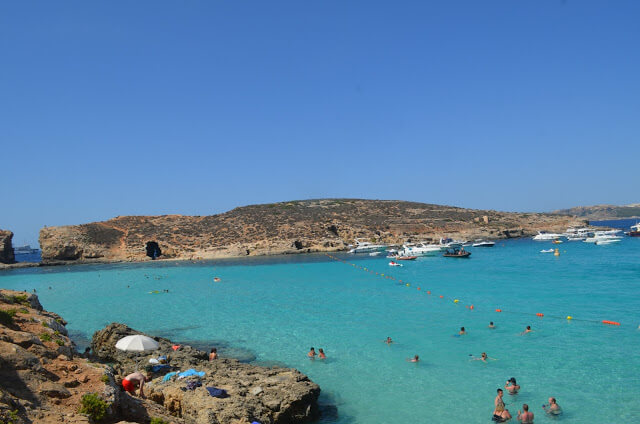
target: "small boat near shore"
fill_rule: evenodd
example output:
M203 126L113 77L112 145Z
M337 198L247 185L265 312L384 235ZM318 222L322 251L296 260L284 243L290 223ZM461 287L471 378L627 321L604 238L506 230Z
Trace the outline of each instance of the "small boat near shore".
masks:
M463 249L465 248L453 247L448 249L447 249L445 253L444 252L443 257L458 258L469 258L471 254L472 253Z
M558 239L564 236L561 234L553 233L549 233L545 231L538 231L538 234L532 238L535 241L550 241Z
M554 249L544 249L539 252L541 253L553 253L554 251Z
M413 260L417 259L417 256L396 256L395 259L398 260Z
M389 264L389 266L402 267L403 265L404 264L400 264L394 261L390 261Z
M496 243L492 241L476 240L476 242L472 244L472 247L493 247L495 244Z
M355 239L356 245L351 248L348 253L367 253L381 251L387 248L387 245L380 244L376 244L369 242L365 241L361 241L357 238Z
M640 237L640 223L636 223L635 225L631 226L628 235L632 237Z

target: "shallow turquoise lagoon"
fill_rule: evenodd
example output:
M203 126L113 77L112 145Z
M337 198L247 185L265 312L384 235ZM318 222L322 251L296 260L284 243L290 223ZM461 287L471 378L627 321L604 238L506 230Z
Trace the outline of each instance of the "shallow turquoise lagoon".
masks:
M170 262L43 268L0 273L0 288L37 290L43 306L64 316L80 347L94 331L115 320L146 332L206 346L220 346L222 353L264 364L280 364L300 369L322 387L323 422L350 423L489 423L496 389L515 376L523 390L516 396L505 395L507 407L514 415L526 402L536 415L536 423L552 422L581 423L639 422L640 410L640 239L626 239L617 245L603 247L577 242L560 244L561 257L538 252L554 245L523 240L498 243L494 248L474 249L471 259L423 258L399 268L389 267L385 258L339 254L352 263L404 280L402 284L319 255L258 258L197 263ZM540 406L553 395L566 412L558 421L545 417ZM329 360L309 361L305 356L310 346L325 348ZM485 352L498 360L485 363L469 360L469 355ZM607 326L598 322L604 319L622 322L620 327ZM452 337L464 325L470 334L462 337ZM535 331L522 337L518 334L529 324ZM416 364L405 361L417 353L423 361ZM398 343L388 346L381 341L389 335ZM169 289L169 294L149 294L149 291ZM497 330L488 330L488 321L495 321ZM214 284L214 275L223 280Z

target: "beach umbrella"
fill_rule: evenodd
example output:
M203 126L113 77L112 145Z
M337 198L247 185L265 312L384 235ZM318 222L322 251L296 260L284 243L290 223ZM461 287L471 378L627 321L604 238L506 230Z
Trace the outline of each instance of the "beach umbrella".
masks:
M153 339L147 336L141 335L129 335L131 336L126 336L119 340L118 341L115 346L118 350L133 352L141 352L151 350L155 350L159 348L159 344Z

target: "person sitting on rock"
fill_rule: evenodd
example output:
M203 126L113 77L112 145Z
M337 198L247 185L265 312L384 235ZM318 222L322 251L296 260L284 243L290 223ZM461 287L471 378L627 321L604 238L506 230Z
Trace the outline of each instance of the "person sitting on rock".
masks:
M217 352L217 348L213 347L215 348L212 348L210 353L209 356L209 361L213 361L213 360L217 359L218 355Z
M135 390L139 387L139 396L144 398L144 393L143 391L144 383L151 379L149 374L146 376L139 372L135 372L126 376L122 381L122 385L125 391L135 395Z

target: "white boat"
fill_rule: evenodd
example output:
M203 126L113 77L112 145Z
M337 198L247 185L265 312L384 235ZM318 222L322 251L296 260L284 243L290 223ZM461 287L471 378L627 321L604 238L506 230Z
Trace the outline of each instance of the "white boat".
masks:
M404 265L399 263L392 261L390 263L389 261L389 266L394 266L401 267Z
M377 252L373 252L369 253L369 256L379 256L383 254L385 252L381 251L375 251Z
M30 245L26 245L22 246L16 247L14 249L14 254L18 255L21 254L33 254L39 252L39 249L33 248L32 249Z
M544 249L539 252L541 253L553 253L554 251L554 249Z
M356 245L348 253L367 253L381 251L386 249L387 245L377 244L365 241L361 241L356 238Z
M397 255L398 257L398 250L396 249L388 249L386 250L387 256L385 257L390 258L395 258Z
M493 247L495 244L495 242L490 241L476 240L476 242L472 244L472 247Z
M595 241L595 244L600 246L601 245L606 245L616 243L621 241L621 239L619 238L613 238L611 239L603 239Z
M594 235L594 230L587 228L568 228L564 234L568 241L581 241L585 239Z
M449 238L442 238L441 237L439 246L440 246L442 250L445 250L449 248L459 248L464 246L468 242L465 240L457 240Z
M538 241L549 241L556 240L564 236L562 235L564 234L551 233L545 232L547 231L538 231L537 235L533 237L533 240Z
M438 245L422 243L418 243L416 244L405 244L402 249L397 252L398 256L433 256L438 254L442 250L442 246Z
M614 234L617 233L612 233L608 231L597 231L594 236L586 238L583 242L590 243L602 243L600 244L612 243L620 241L621 237Z

